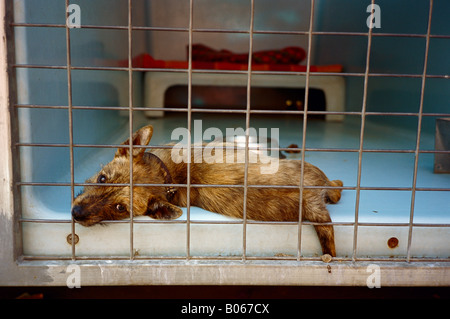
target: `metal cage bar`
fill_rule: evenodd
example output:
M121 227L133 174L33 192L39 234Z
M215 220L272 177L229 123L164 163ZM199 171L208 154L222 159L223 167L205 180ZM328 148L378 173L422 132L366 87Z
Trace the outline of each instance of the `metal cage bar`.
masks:
M242 225L243 229L242 240L243 241L242 248L242 258L244 262L247 257L247 209L248 187L248 175L249 153L249 129L250 125L251 93L252 71L253 40L254 20L254 0L251 0L249 33L249 47L248 62L247 66L248 70L246 88L246 101L245 124L246 129L245 134L245 149L244 184L243 211L243 221Z
M355 211L355 220L353 236L353 250L352 257L353 261L356 261L357 248L358 240L358 221L359 215L360 195L361 187L362 165L362 159L364 139L366 116L367 98L368 84L369 74L370 56L372 40L373 20L370 20L370 23L367 42L367 49L365 67L364 79L363 96L361 114L361 122L359 143L358 158L357 183L356 188ZM371 1L372 11L375 2L374 0Z
M417 129L416 146L414 157L414 167L412 187L412 192L410 208L409 227L408 231L407 248L407 261L409 262L411 258L411 249L413 226L414 213L416 193L417 179L418 170L419 154L421 136L422 124L422 117L424 101L426 76L427 70L429 49L431 26L432 17L433 9L433 0L430 0L429 7L426 42L424 58L423 75L422 74L420 99L418 119Z
M134 108L133 93L133 81L132 58L132 45L133 41L132 28L132 0L128 0L127 17L128 24L127 29L128 51L127 55L128 63L128 91L129 99L128 104L129 110L128 114L129 118L129 149L130 155L133 154L133 112ZM133 197L134 192L133 171L133 162L134 161L130 160L129 170L130 170L129 200L131 204L129 213L130 215L130 235L129 239L130 243L130 249L129 253L130 257L130 260L133 260L135 255L134 250L134 220Z
M191 166L192 150L191 146L192 118L192 80L193 68L192 57L193 35L193 21L194 7L193 0L189 0L189 17L188 40L188 90L187 113L187 128L189 133L188 146L188 150L187 154L188 158L187 169L187 195L186 193L187 201L187 206L186 229L187 227L186 236L186 260L189 260L191 257L191 245L190 247L191 239L191 206L190 202L191 198Z
M73 125L72 90L71 57L71 51L70 30L69 26L65 24L66 45L67 79L68 101L69 136L70 168L70 178L71 200L72 204L75 197L74 184L74 167L73 134ZM75 253L76 255L75 241L72 241L71 248L72 260L76 259ZM72 238L76 237L75 236L75 221L71 217L71 230ZM66 19L68 16L69 0L66 0L65 3L66 15Z
M306 136L307 120L309 101L310 73L311 65L312 37L314 13L315 1L311 0L311 6L309 18L308 42L307 55L306 79L305 80L304 110L303 118L302 134L301 161L301 167L299 189L299 216L298 227L297 260L300 261L301 259L302 228L303 222L303 191L305 187L304 184L305 155L306 143Z
M141 31L158 31L189 32L190 28L176 27L166 27L144 26L132 26L132 30ZM192 28L192 32L215 33L226 33L249 34L248 30L225 29L227 28L220 29L208 28ZM311 35L325 35L348 36L358 36L367 37L369 32L352 32L344 31L340 32L332 31L312 31ZM34 27L57 28L64 28L67 27L63 24L28 23L12 22L10 26L17 27ZM310 31L297 31L263 30L254 30L252 34L269 34L302 35L309 35ZM426 38L426 34L396 33L390 33L378 32L373 34L374 37L403 37ZM129 30L128 26L100 25L81 25L80 28L87 29L101 29L124 30ZM438 38L445 39L450 38L450 35L430 35L430 38Z

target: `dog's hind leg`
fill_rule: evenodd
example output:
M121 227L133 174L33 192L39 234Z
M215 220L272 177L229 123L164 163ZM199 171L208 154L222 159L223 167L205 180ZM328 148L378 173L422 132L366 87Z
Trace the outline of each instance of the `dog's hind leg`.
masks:
M336 189L338 188L334 189L327 189L326 191L326 195L325 200L326 198L327 203L335 204L336 203L340 200L341 196L342 189ZM329 187L330 186L337 187L341 187L343 186L343 182L339 180L332 180L327 183Z
M308 220L312 222L323 223L327 223L331 222L331 218L323 200L316 199L311 201L309 200L304 200L303 209L303 219ZM335 244L334 235L334 230L332 225L314 225L317 234L321 245L323 254L328 254L334 257L336 256Z
M334 257L336 256L335 246L334 239L334 233L333 226L331 225L314 225L315 229L319 238L319 239L322 249L323 254L328 254Z

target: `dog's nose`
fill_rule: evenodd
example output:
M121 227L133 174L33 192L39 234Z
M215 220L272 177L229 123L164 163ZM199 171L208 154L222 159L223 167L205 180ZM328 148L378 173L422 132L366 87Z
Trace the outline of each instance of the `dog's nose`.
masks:
M83 210L81 206L77 205L75 206L73 206L72 211L73 212L71 212L74 219L76 220L83 217Z

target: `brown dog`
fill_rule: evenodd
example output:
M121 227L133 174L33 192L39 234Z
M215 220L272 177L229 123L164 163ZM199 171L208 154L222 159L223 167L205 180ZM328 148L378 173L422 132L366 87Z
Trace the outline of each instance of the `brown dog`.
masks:
M174 219L182 216L182 211L178 206L187 207L187 187L173 187L169 184L187 184L187 163L181 161L171 149L156 149L151 152L145 152L145 148L139 147L148 145L153 133L153 126L146 126L134 133L132 154L130 156L129 140L125 141L117 151L113 160L102 168L98 173L86 182L96 184L86 186L83 192L75 198L72 209L72 215L74 220L85 226L90 226L105 220L114 220L130 218L130 187L125 184L130 184L130 160L133 160L133 184L139 184L133 187L133 216L147 215L157 219ZM263 221L299 221L299 189L301 166L301 161L281 159L277 172L270 174L260 174L261 163L248 163L248 184L246 214L247 219ZM190 196L190 205L232 217L243 218L244 194L244 187L229 187L225 185L244 185L245 165L241 163L212 163L205 158L202 162L192 161L190 167L190 183L196 185L207 184L224 185L223 187L191 187ZM341 188L304 188L302 199L302 218L317 223L327 223L332 222L325 203L337 203L341 196ZM340 187L344 184L339 180L330 181L319 168L304 162L304 186L323 186ZM315 225L323 253L335 256L334 230L332 225ZM255 185L272 185L289 186L283 188L259 187ZM168 184L166 186L148 186L140 184ZM103 183L120 185L98 185Z

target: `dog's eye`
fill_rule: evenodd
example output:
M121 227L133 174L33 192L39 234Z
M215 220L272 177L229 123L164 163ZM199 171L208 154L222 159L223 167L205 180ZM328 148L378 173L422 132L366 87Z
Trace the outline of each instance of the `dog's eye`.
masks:
M116 210L120 212L126 211L124 210L127 208L124 208L126 207L120 204L117 204L116 206Z
M99 175L98 180L97 178L97 183L106 183L107 178L106 177L105 175Z

